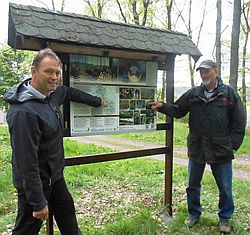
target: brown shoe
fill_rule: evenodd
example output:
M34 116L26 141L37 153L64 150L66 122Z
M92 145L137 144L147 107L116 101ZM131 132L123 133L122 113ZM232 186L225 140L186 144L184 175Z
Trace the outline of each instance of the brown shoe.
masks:
M229 234L231 230L231 227L229 223L227 222L220 222L219 224L220 232L225 234Z
M198 220L193 218L188 217L185 221L184 224L185 222L185 226L186 225L190 228L191 228L195 225Z

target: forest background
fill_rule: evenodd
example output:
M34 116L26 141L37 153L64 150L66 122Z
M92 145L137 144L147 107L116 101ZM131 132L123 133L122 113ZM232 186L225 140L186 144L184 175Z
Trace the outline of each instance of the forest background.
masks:
M9 56L10 48L6 48L8 32L8 8L9 2L26 5L32 5L52 10L89 15L118 22L141 25L141 26L157 28L165 30L171 30L183 33L191 37L193 41L199 49L203 55L200 60L207 58L213 59L218 62L224 82L229 83L241 94L245 104L250 98L250 74L249 70L250 64L250 51L248 47L249 41L248 37L249 33L249 15L250 1L246 0L227 0L223 1L219 0L206 0L202 1L198 0L90 0L76 0L72 1L66 0L6 0L0 2L0 17L1 21L0 50L8 54L0 56L0 88L1 94L11 86L18 82L29 73L29 67L33 54L22 51L19 57L15 55ZM176 98L181 93L193 86L199 85L201 81L198 73L195 72L195 62L189 57L185 55L176 56L175 73ZM165 84L166 74L159 72L158 79L158 87L160 91L159 98L165 100ZM11 64L7 72L3 63ZM11 74L11 78L6 78L6 74Z

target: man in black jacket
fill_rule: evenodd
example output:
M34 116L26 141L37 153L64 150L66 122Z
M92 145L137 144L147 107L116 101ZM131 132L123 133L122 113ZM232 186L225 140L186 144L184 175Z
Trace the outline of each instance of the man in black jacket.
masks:
M73 199L67 187L63 176L64 162L63 135L63 131L59 106L66 100L83 103L96 107L104 106L104 101L100 98L73 88L58 85L60 80L62 65L60 59L51 49L47 48L38 53L34 59L31 69L32 78L21 82L18 86L11 89L4 95L4 100L11 104L7 116L7 121L9 128L11 140L12 152L13 183L18 192L18 211L15 226L13 230L13 235L34 235L38 234L44 220L48 218L49 211L54 215L56 222L62 235L77 235L81 234L77 224Z
M240 147L244 137L246 121L243 105L237 93L229 86L224 84L218 75L217 64L212 60L204 60L196 70L199 71L202 79L202 85L191 89L185 93L173 104L158 102L151 103L152 110L161 112L171 117L180 118L189 113L189 133L187 142L189 162L188 167L188 176L187 199L189 216L185 221L186 226L193 227L201 215L202 211L200 203L200 198L201 182L206 163L210 165L211 169L219 190L219 197L218 214L220 231L226 233L230 233L230 224L228 223L234 211L234 205L232 193L232 160L234 157L234 151Z

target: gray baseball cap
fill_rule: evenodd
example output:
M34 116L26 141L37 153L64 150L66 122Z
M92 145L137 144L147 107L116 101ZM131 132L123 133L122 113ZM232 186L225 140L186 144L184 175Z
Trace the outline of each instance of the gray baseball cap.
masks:
M196 72L197 71L202 68L207 69L214 68L218 68L218 67L215 61L211 60L205 60L201 62L200 65L196 68Z

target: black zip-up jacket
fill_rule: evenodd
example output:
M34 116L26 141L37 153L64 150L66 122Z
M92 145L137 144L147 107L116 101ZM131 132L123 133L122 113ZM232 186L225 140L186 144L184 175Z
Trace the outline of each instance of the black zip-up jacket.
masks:
M46 187L63 177L64 161L63 134L63 130L61 120L61 115L59 107L66 100L83 103L92 106L97 107L101 106L101 98L97 97L76 89L64 86L60 86L45 99L31 98L21 102L17 100L21 91L23 84L27 84L28 79L16 87L9 90L4 96L4 100L10 103L10 108L7 114L7 122L9 126L12 150L12 160L13 182L14 186L19 189L24 190L28 201L33 206L34 211L38 211L45 207L47 203L46 199L43 193L43 187Z
M244 138L246 122L246 118L243 105L238 95L230 86L223 84L221 78L217 77L217 87L214 92L214 93L210 98L206 98L204 94L204 87L202 86L194 87L182 95L174 104L164 103L162 107L159 111L172 117L179 118L183 117L189 112L189 133L187 141L188 151L188 157L200 163L206 163L211 164L223 162L230 160L234 158L234 154L233 150L237 150L240 146Z

